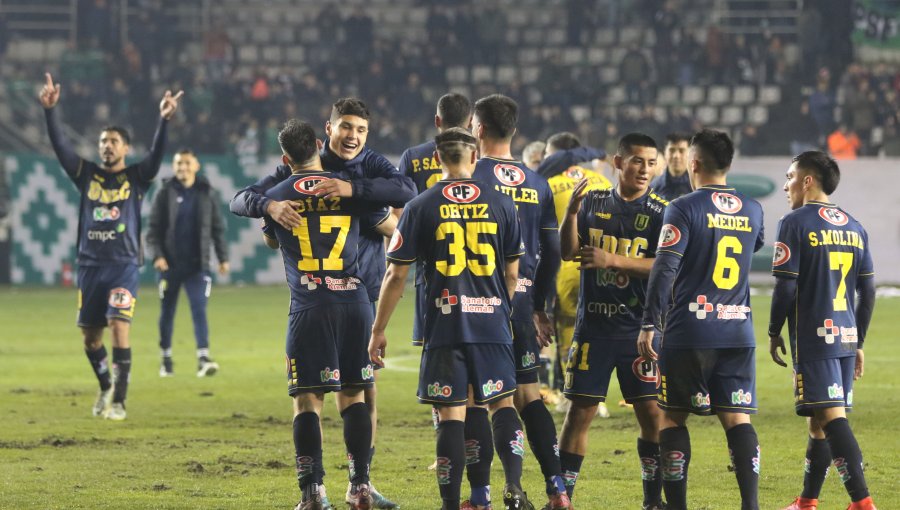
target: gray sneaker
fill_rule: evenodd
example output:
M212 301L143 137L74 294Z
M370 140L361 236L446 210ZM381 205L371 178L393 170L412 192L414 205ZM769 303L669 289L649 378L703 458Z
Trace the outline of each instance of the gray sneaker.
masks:
M99 390L98 393L97 398L93 406L92 411L93 416L97 417L105 415L110 407L111 402L114 390L112 386L106 390Z
M104 418L109 420L118 421L122 421L126 419L126 411L123 403L114 402L104 414Z
M197 377L206 377L214 375L219 369L219 365L214 361L210 358L206 357L200 357L198 360L198 368Z

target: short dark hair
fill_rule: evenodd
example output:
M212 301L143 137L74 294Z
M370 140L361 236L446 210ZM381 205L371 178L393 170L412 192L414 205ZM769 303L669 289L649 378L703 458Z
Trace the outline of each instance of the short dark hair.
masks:
M817 179L823 191L826 195L831 195L836 189L840 181L840 170L835 160L823 152L819 151L806 151L793 158L792 162L797 164L797 168L809 173Z
M485 133L488 137L499 139L508 139L512 137L515 132L517 124L518 106L514 100L506 96L499 94L494 94L479 99L475 104L475 112L480 122L484 127Z
M464 95L457 93L447 93L438 100L437 107L438 114L441 119L443 129L455 127L467 127L472 113L472 105L468 98Z
M282 149L295 164L302 164L307 162L315 155L318 150L316 140L315 132L312 126L307 122L297 119L289 119L278 133L278 141Z
M342 116L347 115L357 116L365 120L369 120L370 112L366 104L361 99L350 97L338 99L333 105L330 120L333 122Z
M690 143L691 137L690 133L680 132L674 132L666 135L666 145L672 144L676 144L681 142L685 142Z
M460 127L455 127L444 130L434 138L438 154L442 162L453 164L459 164L467 150L474 152L476 149L476 139L470 132Z
M574 133L568 132L561 132L551 135L547 140L547 146L553 151L557 151L568 150L580 147L582 145L578 137Z
M195 155L194 151L192 149L185 147L180 147L175 153L175 155Z
M734 146L732 141L726 133L710 129L705 129L695 134L691 139L690 144L694 149L703 169L708 172L724 174L729 169L733 159L734 153Z
M114 132L120 135L124 143L130 145L130 135L128 131L123 127L115 125L105 126L101 131L101 135L104 132Z
M638 132L633 132L624 135L619 140L617 147L617 154L620 156L624 156L632 154L634 147L645 147L659 149L654 139L650 136L646 134Z

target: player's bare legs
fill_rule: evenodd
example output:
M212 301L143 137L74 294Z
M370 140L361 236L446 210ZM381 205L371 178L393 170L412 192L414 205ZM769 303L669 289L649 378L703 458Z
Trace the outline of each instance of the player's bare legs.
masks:
M528 441L532 451L539 462L546 485L545 490L550 500L550 508L554 510L559 509L566 509L570 507L569 499L563 479L558 452L556 428L554 421L541 396L539 382L532 383L518 383L513 397L515 406L521 417L526 429Z

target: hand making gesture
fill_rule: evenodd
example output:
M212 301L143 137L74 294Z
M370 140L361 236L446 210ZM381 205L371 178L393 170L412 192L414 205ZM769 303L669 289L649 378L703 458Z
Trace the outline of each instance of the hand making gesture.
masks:
M178 102L183 95L183 89L173 96L171 90L166 90L165 94L160 103L160 116L167 120L171 119L178 107ZM58 89L57 94L58 96Z
M52 109L57 103L60 96L60 84L54 84L50 73L45 73L46 81L40 92L39 99L42 106L46 109Z

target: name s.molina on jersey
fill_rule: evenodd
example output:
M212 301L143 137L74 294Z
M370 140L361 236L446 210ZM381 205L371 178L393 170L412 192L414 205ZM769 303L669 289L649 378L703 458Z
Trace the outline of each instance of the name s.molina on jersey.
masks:
M558 229L554 205L553 196L546 178L527 168L522 162L488 157L484 157L477 162L473 175L476 180L492 186L498 191L513 199L522 228L521 233L526 253L520 258L519 269L519 279L513 304L513 320L530 322L534 311L533 296L533 286L540 253L540 229Z
M512 343L509 320L510 304L504 278L504 267L499 267L506 259L520 256L523 251L519 224L513 202L506 196L470 179L442 180L407 204L388 249L387 259L393 263L408 264L418 260L426 260L425 275L426 308L424 322L425 349L464 343ZM487 315L493 316L497 320L485 320Z

